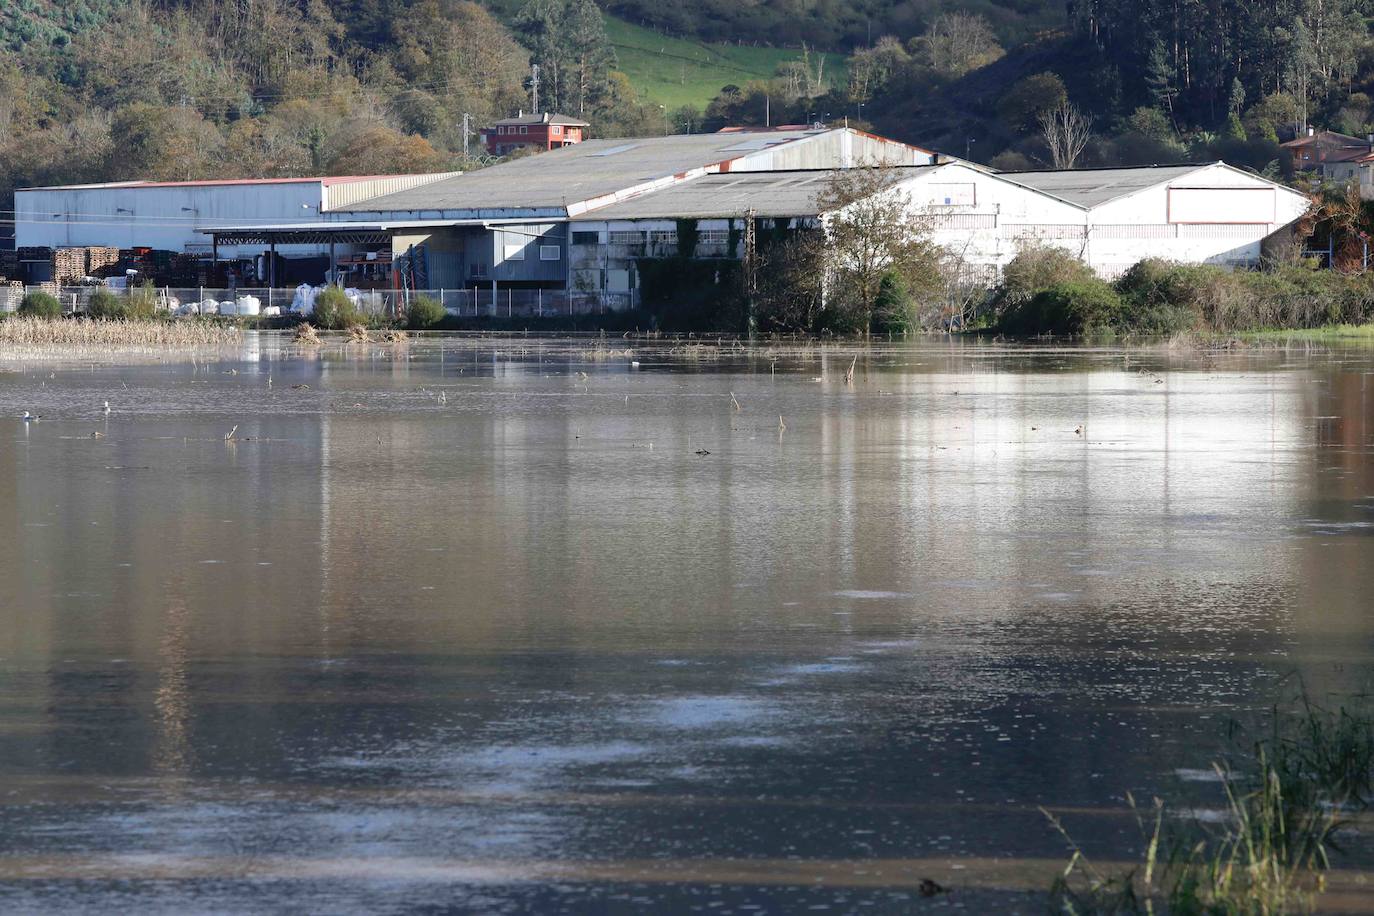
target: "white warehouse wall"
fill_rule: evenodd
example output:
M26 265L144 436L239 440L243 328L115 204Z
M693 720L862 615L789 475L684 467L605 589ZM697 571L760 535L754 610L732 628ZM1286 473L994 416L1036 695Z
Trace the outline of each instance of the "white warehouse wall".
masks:
M1194 263L1249 263L1260 259L1262 239L1300 218L1310 205L1306 195L1222 164L1214 164L1172 181L1097 206L1089 212L1090 233L1087 261L1102 275L1114 278L1144 257Z
M895 186L894 193L907 195L912 220L930 225L933 242L949 250L971 268L984 273L1001 269L1030 243L1063 247L1081 257L1083 249L1082 238L1088 218L1081 208L1007 181L985 171L955 163L924 172Z
M1263 239L1303 216L1309 203L1303 194L1222 164L1205 166L1173 180L1087 208L1079 206L992 174L955 163L902 182L896 189L910 195L913 220L931 221L934 241L961 256L971 267L1000 269L1028 245L1061 247L1081 258L1098 274L1112 279L1147 257L1181 262L1244 265L1258 261ZM962 189L972 186L972 203Z

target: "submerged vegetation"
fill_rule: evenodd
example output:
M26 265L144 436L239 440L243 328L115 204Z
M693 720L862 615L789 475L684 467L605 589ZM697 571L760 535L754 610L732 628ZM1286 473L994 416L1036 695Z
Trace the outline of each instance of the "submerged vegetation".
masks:
M1068 841L1072 856L1050 891L1056 909L1067 914L1118 913L1274 914L1311 911L1323 889L1338 835L1353 815L1368 808L1374 799L1374 714L1367 707L1326 709L1315 704L1304 693L1282 707L1276 707L1244 748L1213 764L1221 791L1220 810L1206 816L1205 805L1176 811L1156 798L1146 819L1128 795L1145 843L1139 866L1121 873L1108 873L1093 865L1057 817L1045 812L1055 828Z

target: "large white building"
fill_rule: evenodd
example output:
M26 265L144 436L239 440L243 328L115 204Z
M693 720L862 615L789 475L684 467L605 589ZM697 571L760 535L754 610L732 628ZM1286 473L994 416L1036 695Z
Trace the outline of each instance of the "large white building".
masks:
M853 129L815 127L585 142L471 172L436 175L222 182L142 182L18 191L18 246L106 245L214 253L222 259L251 257L267 251L321 253L351 258L393 256L397 268L387 282L404 289L459 290L473 302L512 302L512 294L596 297L602 306L625 307L638 301L641 259L678 254L679 221L693 220L694 258L739 258L743 225L749 217L795 226L823 222L822 191L834 170L860 166L890 166L899 179L887 193L904 195L913 221L919 221L970 270L991 279L1026 245L1045 244L1069 249L1103 276L1114 277L1144 257L1245 267L1260 259L1263 240L1302 217L1309 204L1304 194L1222 163L1130 168L1000 173Z
M904 199L913 222L927 227L934 242L949 250L974 278L991 280L1027 245L1046 245L1068 249L1104 277L1115 277L1143 258L1249 267L1260 259L1262 240L1304 215L1310 203L1304 194L1223 164L1013 173L997 173L958 162L898 169L888 192ZM571 254L570 281L574 288L632 292L638 287L635 266L639 258L678 254L679 220L694 220L697 257L739 257L744 219L752 217L795 225L819 225L827 218L821 203L831 170L799 170L784 173L712 174L584 214L570 223Z

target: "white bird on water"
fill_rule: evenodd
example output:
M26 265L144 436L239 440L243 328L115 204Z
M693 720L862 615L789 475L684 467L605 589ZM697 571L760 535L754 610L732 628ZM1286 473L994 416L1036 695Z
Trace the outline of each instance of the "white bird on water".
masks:
M105 401L103 407L103 412L107 417L111 413L111 409L108 401Z
M25 410L20 418L24 421L35 421L41 419L41 415L32 415L29 411Z

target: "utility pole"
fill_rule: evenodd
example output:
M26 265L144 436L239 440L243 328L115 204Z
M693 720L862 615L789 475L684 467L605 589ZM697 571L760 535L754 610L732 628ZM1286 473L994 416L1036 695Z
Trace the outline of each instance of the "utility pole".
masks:
M462 152L465 162L469 157L469 145L471 133L471 114L464 112L462 118L461 128L462 144Z
M539 64L531 64L531 91L532 113L536 115L540 114L539 101L540 69Z

